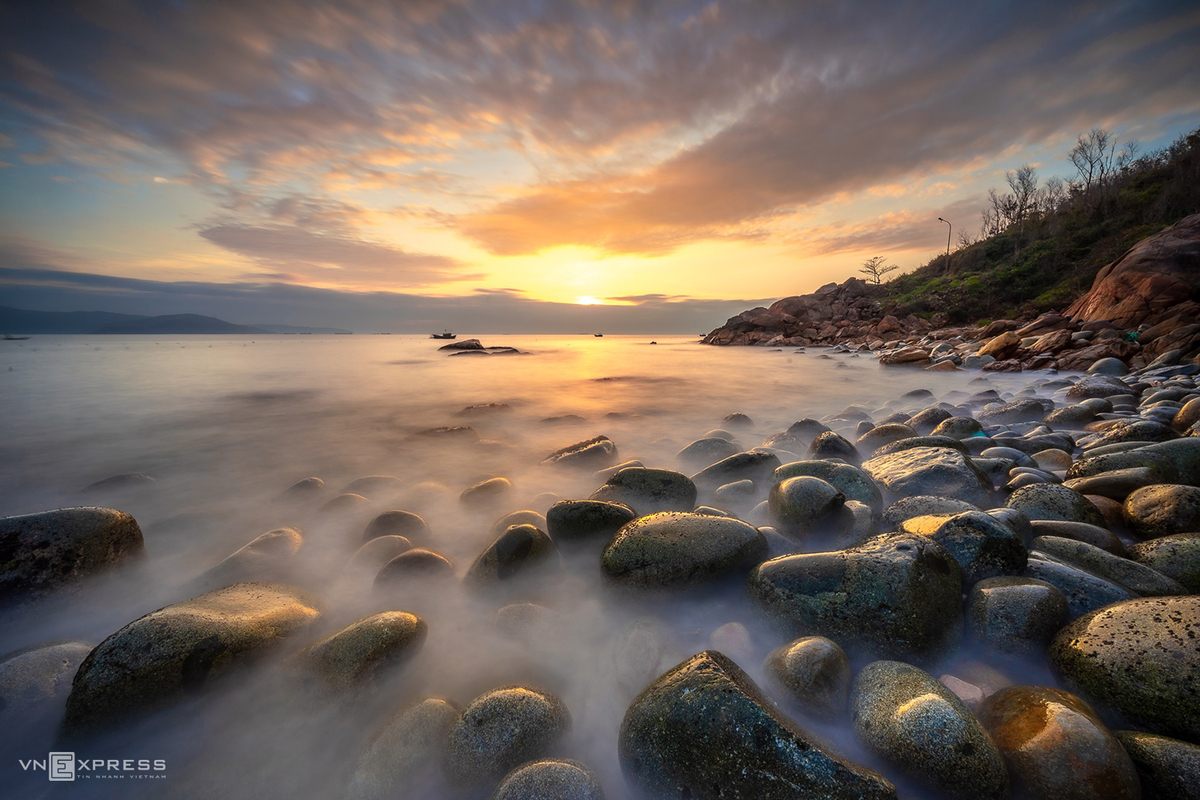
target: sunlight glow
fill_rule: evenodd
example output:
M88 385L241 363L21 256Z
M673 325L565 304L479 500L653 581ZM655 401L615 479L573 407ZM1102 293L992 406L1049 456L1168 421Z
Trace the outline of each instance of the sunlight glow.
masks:
M576 299L576 304L583 305L595 305L602 303L593 296L578 296Z

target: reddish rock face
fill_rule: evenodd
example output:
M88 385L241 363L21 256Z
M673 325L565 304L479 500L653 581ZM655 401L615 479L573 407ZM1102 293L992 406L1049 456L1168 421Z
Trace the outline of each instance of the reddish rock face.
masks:
M1116 261L1106 266L1098 273L1091 290L1068 309L1067 315L1079 322L1107 320L1127 329L1134 329L1146 322L1153 324L1175 311L1179 305L1200 300L1200 215L1192 215L1157 234L1141 241Z

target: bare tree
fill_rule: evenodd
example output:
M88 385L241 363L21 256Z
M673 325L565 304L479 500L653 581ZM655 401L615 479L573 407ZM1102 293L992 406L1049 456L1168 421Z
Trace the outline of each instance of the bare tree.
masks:
M1060 177L1050 177L1038 194L1036 201L1039 213L1044 216L1056 211L1067 198L1068 194L1065 182Z
M1001 233L1015 225L1019 225L1023 231L1025 221L1038 212L1038 194L1036 169L1027 164L1014 171L1006 172L1006 181L1011 191L1002 194L993 189L988 192L990 208L985 208L982 213L982 235L986 237Z
M1081 196L1085 207L1094 210L1102 208L1108 200L1116 178L1133 163L1140 148L1140 143L1132 139L1119 149L1120 140L1109 131L1102 128L1094 128L1088 134L1079 136L1075 145L1068 153L1068 158L1076 170L1075 180L1071 184L1072 190Z
M867 260L863 265L859 272L868 276L868 281L876 285L881 284L884 275L898 269L898 265L884 265L885 257L876 256Z

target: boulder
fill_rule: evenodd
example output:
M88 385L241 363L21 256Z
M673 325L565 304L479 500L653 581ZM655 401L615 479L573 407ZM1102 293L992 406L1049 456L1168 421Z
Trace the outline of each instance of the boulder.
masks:
M761 564L751 572L749 580L750 595L766 613L795 635L822 635L836 640L849 651L915 659L933 659L956 642L961 631L961 571L952 555L934 541L924 536L894 533L876 536L857 546L832 552L782 556Z
M447 732L461 711L452 703L442 698L425 697L409 705L389 719L375 735L359 757L346 791L346 800L414 800L428 795L436 779L436 765L442 760Z
M967 601L967 627L971 637L997 651L1007 653L1041 653L1055 634L1069 620L1068 600L1058 588L1043 581L1021 577L1005 576L985 579L972 588Z
M661 512L636 519L619 530L601 555L601 568L605 575L619 584L652 588L680 588L717 580L743 572L761 561L767 554L767 541L755 527L735 519L689 513Z
M696 506L697 486L686 476L676 471L638 467L629 467L614 474L588 499L625 504L641 515L665 511L690 512Z
M1026 548L1021 539L1013 530L994 517L981 511L969 511L951 516L943 521L928 535L944 547L957 561L962 571L964 587L969 587L981 580L997 576L1018 574L1025 567L1027 555Z
M1105 521L1098 509L1081 494L1062 485L1048 484L1039 484L1020 488L1013 492L1005 503L1006 507L1021 511L1029 520L1054 520L1078 522L1104 527Z
M1154 322L1184 302L1200 300L1200 237L1200 214L1187 217L1162 231L1139 242L1117 260L1102 268L1097 274L1090 291L1072 304L1065 314L1078 322L1106 320L1126 330L1136 330L1140 325Z
M1180 584L1192 594L1200 594L1200 532L1169 535L1136 544L1129 548L1129 554L1132 559L1172 579Z
M480 554L464 576L464 583L476 589L488 589L540 568L557 564L558 551L550 537L544 532L532 525L521 524L510 526Z
M757 484L768 479L781 462L776 454L764 449L755 449L748 451L734 454L696 473L691 479L696 486L702 489L712 489L739 480L751 480Z
M144 553L142 533L136 521L129 514L109 508L82 507L62 509L0 519L0 604L10 601L36 598L83 578L141 557Z
M800 638L771 652L763 664L764 672L770 680L784 691L803 711L817 719L837 718L845 713L851 674L850 659L836 642L822 636L811 636Z
M60 711L70 690L71 682L79 667L93 648L83 642L54 642L22 649L7 655L0 662L0 722L9 725L25 725L42 714Z
M419 543L429 541L430 531L424 519L415 513L401 510L390 510L380 514L367 525L363 537L364 541L383 536L402 536L408 539Z
M792 721L785 717L737 665L717 651L707 651L694 656L658 678L633 701L622 720L618 740L618 754L625 777L642 796L660 798L790 800L801 796L831 800L879 800L896 798L895 788L880 774L836 756Z
M285 580L287 567L304 542L301 534L293 528L279 528L262 534L195 579L194 585L202 591L209 590L234 583L257 580L271 582Z
M723 438L715 437L709 437L696 440L692 442L677 453L676 457L681 463L693 468L702 469L739 452L741 448L735 443Z
M1013 686L1001 690L984 701L980 709L980 717L1000 749L1012 777L1015 789L1023 796L1038 798L1077 798L1081 800L1138 800L1141 796L1139 780L1132 761L1117 739L1104 725L1090 706L1072 694L1053 688L1033 686Z
M406 612L390 611L368 616L317 642L304 651L303 658L310 670L332 688L349 689L367 684L389 668L406 660L422 647L427 634L427 625L421 617Z
M1200 622L1200 595L1182 597L1138 598L1100 608L1066 625L1053 640L1049 650L1052 663L1066 682L1082 694L1152 732L1200 743Z
M562 500L551 506L546 515L547 534L557 542L574 542L587 540L608 541L623 526L636 518L634 511L624 504L593 500Z
M1200 531L1200 487L1169 484L1158 484L1138 489L1126 497L1123 509L1125 520L1131 531L1141 539L1151 539L1179 533Z
M994 357L998 362L1009 358L1016 353L1020 346L1021 337L1010 331L1001 334L993 338L986 343L977 351L976 355Z
M510 686L489 691L473 700L450 725L443 754L443 771L452 782L461 786L476 786L498 780L517 765L546 755L571 728L571 717L566 707L558 697L547 691L533 686Z
M596 776L585 766L579 762L563 759L545 759L524 764L506 775L492 795L490 800L604 800L604 795Z
M1009 782L1003 759L991 737L963 701L931 675L916 667L896 661L876 661L865 666L854 680L850 695L850 707L855 735L866 747L920 782L951 798L1006 800L1009 792Z
M154 611L121 628L98 645L79 667L68 701L64 730L69 733L79 733L111 725L193 695L230 671L275 648L316 619L320 614L313 599L297 590L274 584L246 583L230 586Z
M770 515L776 529L794 539L802 541L832 516L839 517L846 498L835 486L819 478L803 476L786 479L772 487L768 500Z
M885 489L885 499L896 499L917 495L934 495L952 498L980 506L989 504L992 484L971 462L963 453L944 447L917 447L911 449L875 457L863 463L861 468Z
M619 456L616 445L607 436L599 436L594 438L576 443L558 450L543 459L542 464L582 469L594 470L614 464Z
M1115 735L1131 758L1138 774L1143 798L1161 800L1200 800L1200 746L1158 735L1139 731L1116 731Z

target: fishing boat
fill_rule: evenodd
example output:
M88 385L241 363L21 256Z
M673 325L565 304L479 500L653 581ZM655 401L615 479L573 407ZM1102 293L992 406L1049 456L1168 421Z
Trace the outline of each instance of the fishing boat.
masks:
M5 334L3 337L4 340L9 341L16 341L27 340L31 338L30 336L16 336L9 334Z
M601 333L595 333L594 336L598 338L603 337L603 334Z
M440 340L451 340L456 339L456 335L448 330L444 330L442 333L438 334L439 333L432 334L430 338Z

